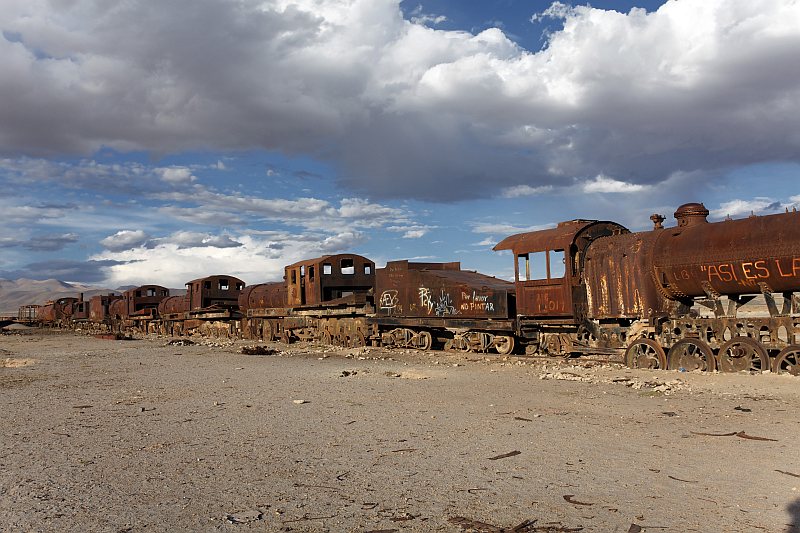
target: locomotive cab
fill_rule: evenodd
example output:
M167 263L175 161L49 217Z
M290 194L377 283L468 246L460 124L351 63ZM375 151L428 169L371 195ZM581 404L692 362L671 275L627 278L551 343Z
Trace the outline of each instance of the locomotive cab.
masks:
M515 259L515 279L517 298L517 313L521 322L527 318L559 324L577 324L580 318L585 316L586 300L582 279L584 253L589 244L598 238L615 234L628 233L627 229L617 223L582 220L574 220L560 223L554 228L509 236L495 246L494 251L511 250Z

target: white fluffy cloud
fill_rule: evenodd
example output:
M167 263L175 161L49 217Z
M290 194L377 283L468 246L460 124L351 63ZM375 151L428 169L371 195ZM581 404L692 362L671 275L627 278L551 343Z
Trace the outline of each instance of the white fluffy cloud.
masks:
M0 13L0 153L90 153L103 146L160 154L191 149L273 149L327 159L336 165L344 185L379 196L448 200L555 185L572 184L572 179L606 175L632 186L659 183L675 172L706 172L761 161L799 161L800 71L800 3L789 0L670 0L653 13L638 9L626 13L558 4L539 16L561 18L564 30L551 32L546 48L532 53L520 48L496 27L477 34L437 30L424 24L437 22L420 11L418 22L403 20L398 0L199 0L104 2L89 0L6 0ZM168 184L191 182L192 173L174 168L163 175Z
M149 236L144 230L122 230L101 240L100 244L108 250L112 252L126 250L138 247L142 245L148 240Z

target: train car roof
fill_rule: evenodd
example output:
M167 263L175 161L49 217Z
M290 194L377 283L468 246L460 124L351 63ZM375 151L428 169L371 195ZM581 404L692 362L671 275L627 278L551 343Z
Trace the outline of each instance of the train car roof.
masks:
M185 285L188 285L197 282L208 280L218 279L223 278L234 280L241 282L244 286L243 280L231 275L212 275L201 278L199 278L186 282Z
M568 249L582 230L594 224L613 224L615 223L577 219L559 223L556 227L542 230L522 233L509 236L498 243L493 249L494 251L511 250L515 253L523 253L550 250Z
M384 269L404 267L403 270L423 272L428 276L440 278L456 284L475 285L479 285L496 290L507 290L515 284L512 282L484 274L479 272L467 270L460 270L459 263L430 263L426 264L418 263L410 263L401 259L400 261L389 261Z
M293 268L306 265L314 265L333 258L348 257L359 258L365 261L370 263L374 263L370 258L365 257L358 254L348 253L342 254L336 254L326 255L315 258L303 260L286 266L285 268Z

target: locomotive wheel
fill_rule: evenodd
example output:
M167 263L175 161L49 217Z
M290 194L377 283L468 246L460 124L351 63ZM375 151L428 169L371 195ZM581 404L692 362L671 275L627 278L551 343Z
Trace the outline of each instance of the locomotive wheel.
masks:
M769 368L769 358L767 353L763 346L758 342L748 337L735 337L721 346L718 355L718 367L721 372L756 371L760 372Z
M275 337L273 329L272 323L267 320L264 320L262 326L262 340L269 342L273 341Z
M667 369L667 358L665 352L657 341L647 338L640 338L633 341L627 349L625 353L625 362L627 366L631 368L654 369Z
M779 352L774 362L773 371L777 373L787 373L796 376L800 376L800 345L790 345Z
M356 331L354 336L351 339L351 343L353 348L360 348L366 346L366 339L364 335L361 331Z
M716 363L712 350L708 344L698 339L682 339L672 346L668 354L668 368L672 370L677 370L682 368L688 371L698 370L707 371L715 371Z
M430 332L426 331L420 331L417 338L416 344L415 348L422 350L427 351L431 349L433 342L432 336Z
M515 346L514 336L494 336L494 346L498 354L505 355L511 354L514 350Z

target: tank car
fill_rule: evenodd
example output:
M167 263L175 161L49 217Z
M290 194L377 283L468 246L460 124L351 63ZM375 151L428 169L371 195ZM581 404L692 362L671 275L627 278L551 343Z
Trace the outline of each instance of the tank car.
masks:
M517 301L516 333L530 352L557 355L591 352L622 356L633 367L736 371L796 371L800 340L799 301L795 292L800 290L800 216L795 212L708 223L708 212L702 204L692 203L681 206L675 213L677 226L664 229L662 215L652 215L653 230L633 233L617 223L579 220L562 223L557 228L512 236L499 243L494 250L511 250L515 258Z
M412 347L427 350L443 342L446 349L484 352L492 348L502 354L511 353L514 349L515 288L513 283L475 272L461 270L460 263L418 263L402 260L388 262L386 267L378 270L376 285L377 302L375 316L370 318L370 323L377 325L382 345Z
M256 339L262 339L268 341L277 340L283 331L281 317L286 316L288 311L287 304L287 288L284 282L272 282L247 286L239 296L239 310L243 314L241 331L245 338Z

